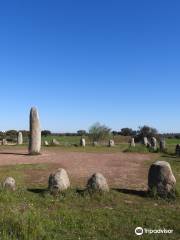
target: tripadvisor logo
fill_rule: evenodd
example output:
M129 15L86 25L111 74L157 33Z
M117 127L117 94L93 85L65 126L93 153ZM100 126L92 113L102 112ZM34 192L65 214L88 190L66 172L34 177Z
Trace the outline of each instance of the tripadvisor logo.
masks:
M135 234L139 236L143 234L144 232L143 228L141 227L137 227L135 230Z
M141 227L137 227L135 230L135 234L138 236L140 236L144 234L172 234L174 230L167 229L163 228L165 229L150 229L144 228L144 229Z

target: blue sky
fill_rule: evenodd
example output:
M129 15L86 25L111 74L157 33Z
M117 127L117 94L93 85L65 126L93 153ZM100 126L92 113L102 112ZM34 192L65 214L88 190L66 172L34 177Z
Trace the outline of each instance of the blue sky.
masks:
M157 128L161 132L180 132L180 113L179 109L180 95L180 1L156 0L149 1L141 0L115 0L109 1L93 0L89 1L71 0L43 0L21 1L8 0L0 2L0 78L1 88L0 101L1 111L0 130L15 129L28 129L28 114L31 106L37 106L41 117L42 128L62 132L71 132L80 129L88 129L90 125L97 121L101 122L116 130L126 127L135 129L139 126L147 124Z

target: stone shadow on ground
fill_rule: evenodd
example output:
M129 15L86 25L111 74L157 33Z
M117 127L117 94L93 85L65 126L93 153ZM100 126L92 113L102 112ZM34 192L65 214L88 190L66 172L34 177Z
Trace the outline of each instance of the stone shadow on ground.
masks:
M28 156L30 154L26 153L19 153L5 152L0 152L0 155L15 155Z
M178 157L173 153L171 154L165 154L160 156L166 158L168 157L175 158Z
M44 195L49 192L47 188L28 188L27 191L33 193L41 195L42 197L46 196Z
M139 190L125 189L115 188L111 188L111 190L119 192L125 194L135 195L137 196L144 197L142 198L148 197L148 191ZM41 195L43 197L50 191L46 188L28 188L27 191L37 194ZM76 188L75 191L77 194L83 197L88 193L89 193L89 192L87 188L82 189Z
M84 197L82 196L86 196L84 195L88 192L87 188L81 189L77 188L76 190L75 188L75 192L81 196Z
M180 157L174 154L170 154L168 155L163 155L160 157L165 158L169 158L167 157L172 158L173 158L173 161L179 162L180 161Z
M114 188L111 190L117 191L121 193L127 194L134 195L142 197L147 197L148 193L147 191L140 190L126 189Z

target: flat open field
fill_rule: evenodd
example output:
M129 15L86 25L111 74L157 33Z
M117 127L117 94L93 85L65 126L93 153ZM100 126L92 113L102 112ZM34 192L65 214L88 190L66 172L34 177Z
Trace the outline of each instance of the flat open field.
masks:
M99 239L105 239L128 240L137 239L134 233L135 228L139 226L154 229L163 228L175 230L173 234L147 235L138 238L145 239L180 239L180 200L178 196L175 200L152 199L146 196L148 170L151 163L158 159L170 162L177 181L177 192L180 192L180 159L168 154L132 152L134 153L122 152L128 146L123 144L114 148L102 147L93 147L89 146L84 149L80 147L47 147L42 149L42 154L38 156L27 156L27 146L0 146L0 181L3 181L5 177L10 176L15 177L17 184L17 191L11 192L0 190L0 210L1 214L0 225L0 239L41 239ZM69 174L72 186L66 193L55 198L48 193L47 188L48 177L50 173L60 167L65 168ZM104 174L111 188L110 192L106 194L96 194L92 196L82 190L85 188L87 180L94 172L100 172Z
M57 147L52 147L44 148L41 155L37 156L29 156L26 151L25 147L17 147L9 146L0 149L0 166L6 165L27 164L42 164L46 163L50 166L45 170L44 169L38 172L28 171L26 173L31 179L31 183L38 182L47 183L47 179L50 173L58 168L63 168L67 170L74 183L85 184L87 180L93 173L100 172L107 177L109 183L114 187L133 187L141 189L146 189L147 184L147 180L148 164L144 164L145 162L150 164L156 156L155 154L126 153L120 152L105 153L93 152L79 152L70 151L66 151L61 148Z

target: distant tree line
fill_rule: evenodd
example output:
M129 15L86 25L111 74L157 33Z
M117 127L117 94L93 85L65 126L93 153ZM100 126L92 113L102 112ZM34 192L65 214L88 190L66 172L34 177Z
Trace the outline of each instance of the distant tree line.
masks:
M97 122L92 125L89 129L89 131L83 130L84 129L79 130L75 133L53 133L49 130L42 130L42 136L48 136L52 135L59 136L79 136L83 137L87 136L93 141L97 141L109 138L109 137L118 136L116 135L125 136L130 136L134 137L137 142L142 140L143 137L147 137L150 138L154 136L158 138L163 137L180 139L180 133L169 133L159 134L157 129L146 125L139 127L138 130L134 130L131 128L126 127L121 129L120 131L113 131L108 127ZM12 140L12 141L16 139L18 131L16 130L9 130L4 132L0 131L0 139L7 138L5 139ZM22 133L24 138L28 138L29 136L29 131L25 130L20 130Z

